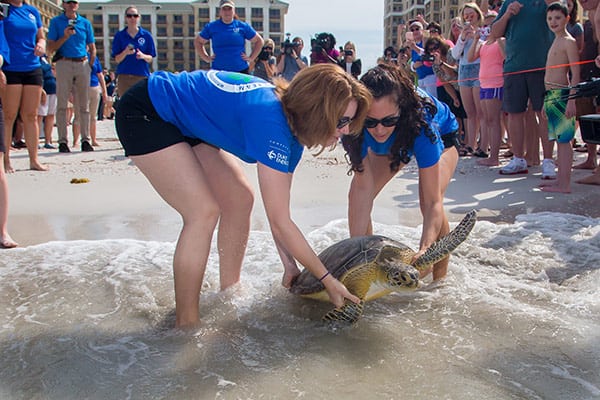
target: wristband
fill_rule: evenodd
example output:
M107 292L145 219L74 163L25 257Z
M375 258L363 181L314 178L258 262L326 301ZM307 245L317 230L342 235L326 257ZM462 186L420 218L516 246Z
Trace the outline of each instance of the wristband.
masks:
M327 271L319 280L319 282L322 282L329 274L330 276L330 271Z

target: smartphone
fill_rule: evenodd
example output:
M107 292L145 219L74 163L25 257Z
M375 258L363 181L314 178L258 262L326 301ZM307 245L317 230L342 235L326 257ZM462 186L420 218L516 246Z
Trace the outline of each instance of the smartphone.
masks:
M406 32L405 35L406 40L412 40L410 41L414 40L414 37L413 32Z
M135 48L134 44L130 43L127 45L128 50L129 48L130 50Z
M77 20L75 19L69 19L68 22L68 27L71 29L75 29L75 24L76 26Z

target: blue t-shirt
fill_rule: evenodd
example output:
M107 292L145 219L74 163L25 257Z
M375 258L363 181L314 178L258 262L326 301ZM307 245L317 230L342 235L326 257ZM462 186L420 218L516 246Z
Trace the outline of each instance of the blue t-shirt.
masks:
M458 123L447 105L430 96L424 91L417 88L418 94L422 97L427 97L433 101L437 108L437 112L433 117L428 113L425 119L429 124L436 137L433 142L423 129L415 139L413 148L408 149L408 156L412 158L414 156L417 162L419 168L427 168L436 164L440 158L444 148L441 136L454 132L458 129ZM378 155L388 155L396 137L399 133L397 129L384 143L377 142L365 127L364 132L364 140L361 152L362 159L366 158L369 148L374 153Z
M251 163L259 162L269 167L282 172L293 172L300 160L304 148L291 131L279 99L275 93L274 86L254 76L231 72L213 70L207 71L198 70L193 72L183 72L176 74L160 71L151 74L148 83L149 97L161 118L179 128L185 136L197 138L233 154L244 161Z
M6 64L10 63L10 52L4 31L4 21L0 19L0 55L2 56L4 60L4 64Z
M48 95L52 94L56 94L56 78L53 72L50 64L45 60L41 60L41 66L43 74L43 89Z
M77 15L75 26L76 33L67 39L59 49L58 51L61 56L69 58L81 58L87 56L87 45L95 43L94 36L91 23L85 18ZM64 13L53 18L50 22L47 39L56 41L64 35L64 29L68 26L69 18L68 19Z
M138 33L132 38L127 31L127 27L117 33L114 38L112 48L112 58L119 54L130 44L143 53L156 58L156 50L154 41L151 33L140 27ZM135 53L127 56L118 64L116 74L127 74L141 76L149 76L150 72L149 63L142 59L137 59Z
M35 47L37 42L36 37L38 31L42 26L41 16L36 8L28 4L24 4L18 8L10 4L8 17L3 20L4 24L4 31L10 50L10 64L5 64L3 70L7 71L22 72L27 72L32 71L40 67L39 57L34 54Z
M248 24L239 20L235 19L230 24L226 24L219 19L205 25L199 35L206 40L211 40L211 43L215 57L212 63L212 69L240 72L249 67L248 63L240 55L245 52L245 40L250 40L256 36L256 31Z
M429 66L423 65L415 69L415 71L417 75L418 79L422 79L430 75L434 74L434 72L432 66ZM422 59L420 53L416 52L415 50L411 50L411 58L412 62L422 61ZM423 42L416 43L419 47L423 47Z
M99 81L98 74L103 72L103 69L98 57L96 57L94 63L91 68L90 85L90 87L96 87L100 85ZM89 53L88 52L88 57L90 57Z

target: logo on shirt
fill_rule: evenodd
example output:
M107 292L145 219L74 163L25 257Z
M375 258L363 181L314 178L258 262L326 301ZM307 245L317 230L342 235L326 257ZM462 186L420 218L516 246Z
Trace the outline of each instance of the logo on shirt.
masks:
M289 147L281 143L270 140L269 142L269 146L271 149L266 154L269 159L277 163L287 167L289 166Z
M209 82L213 84L216 87L223 91L231 93L241 93L264 88L275 88L272 84L262 81L255 80L252 76L238 73L213 70L209 70L206 76Z
M144 45L146 40L145 39L144 37L139 37L137 41L140 46L143 46Z

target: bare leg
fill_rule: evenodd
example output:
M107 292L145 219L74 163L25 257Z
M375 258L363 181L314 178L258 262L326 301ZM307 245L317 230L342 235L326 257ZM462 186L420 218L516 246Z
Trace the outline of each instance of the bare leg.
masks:
M52 145L52 134L54 126L55 119L55 115L53 114L51 115L47 115L45 118L44 128L45 136L45 143L51 145Z
M21 98L23 89L23 85L7 85L3 93L2 101L4 120L4 132L5 150L3 163L5 172L10 173L14 172L10 162L10 150L12 143L12 137L13 129L18 113L21 102Z
M0 248L13 248L19 245L10 237L7 229L8 209L8 187L3 163L4 153L0 152Z
M525 138L524 134L525 128L525 113L509 113L507 118L509 135L511 140L512 147L512 151L515 157L524 158L525 144Z
M489 158L480 160L476 163L480 165L491 166L499 166L499 154L502 137L501 114L501 108L502 104L501 100L495 99L481 101L481 106L483 111L484 121L482 125L482 131L486 129L490 145L490 149Z
M476 104L480 99L474 100L473 90L474 88L460 86L460 93L467 116L467 121L465 144L473 149L477 149L477 139L479 127L479 123L478 108Z
M217 239L220 264L220 285L222 290L227 288L239 282L241 269L249 235L251 214L253 203L253 195L251 186L248 182L241 168L237 159L228 153L205 144L200 144L193 148L198 160L203 167L211 190L221 208Z
M597 166L597 156L596 152L597 146L594 144L586 143L587 153L587 158L584 162L577 164L572 168L576 169L595 169Z
M41 86L29 85L25 85L23 88L21 107L21 116L23 123L25 135L25 139L29 156L30 164L30 169L40 171L47 171L48 167L44 165L39 161L38 154L39 132L39 127L37 121L37 112L41 97Z
M540 145L540 133L541 131L540 126L541 122L536 118L536 114L532 109L530 102L528 108L524 115L524 129L523 134L525 158L528 166L540 165L539 149Z
M176 314L176 327L191 327L199 323L199 297L214 230L218 219L219 211L217 202L211 191L205 174L193 151L187 143L180 143L147 155L130 157L164 200L182 215L183 225L176 247L173 264L175 288Z
M573 153L571 142L558 144L558 172L557 180L552 184L540 185L541 190L548 192L570 193L571 191L570 185L571 173L571 169Z

